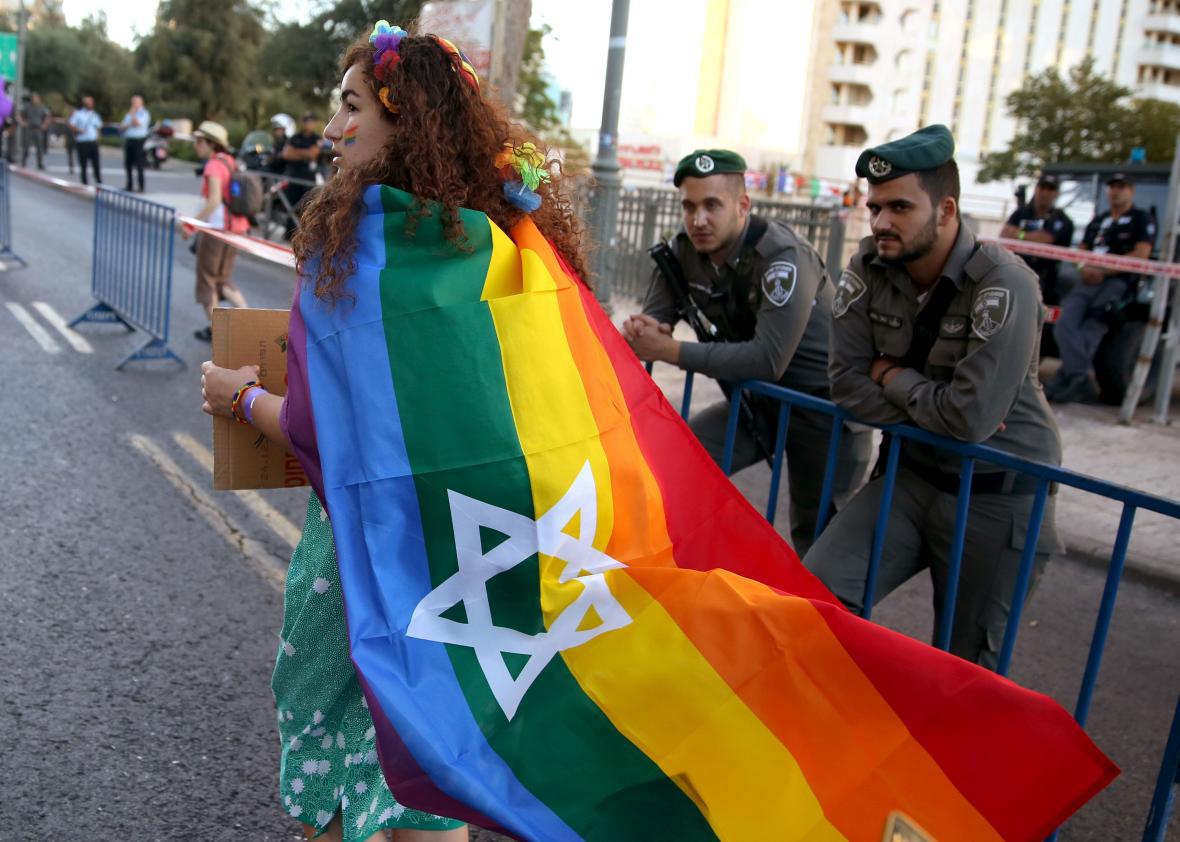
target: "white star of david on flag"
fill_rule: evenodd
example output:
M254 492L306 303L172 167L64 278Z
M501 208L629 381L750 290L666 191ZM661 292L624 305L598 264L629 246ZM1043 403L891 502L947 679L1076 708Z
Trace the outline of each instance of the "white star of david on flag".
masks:
M459 570L424 597L415 608L406 633L409 637L470 647L474 652L493 694L507 718L511 721L529 688L556 654L631 623L631 618L617 601L606 582L604 571L626 566L591 545L596 530L597 492L592 470L588 460L561 499L536 520L449 490L448 495ZM516 567L537 553L565 562L558 583L578 581L584 590L554 619L548 630L534 635L494 625L486 585L493 576ZM481 525L509 537L484 554L480 533ZM529 656L522 670L514 679L505 662L504 653ZM461 602L468 621L460 622L441 615ZM578 534L575 538L562 530L579 515ZM589 628L580 628L585 621L596 616L600 622Z

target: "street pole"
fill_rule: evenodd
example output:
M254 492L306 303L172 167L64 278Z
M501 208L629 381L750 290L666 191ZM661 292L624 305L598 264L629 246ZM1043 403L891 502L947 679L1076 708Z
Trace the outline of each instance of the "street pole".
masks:
M591 268L596 295L606 310L610 313L610 297L617 256L615 245L618 201L622 182L617 154L619 117L629 8L629 0L613 0L604 99L597 156L592 166L594 185L592 196L591 234L595 246Z

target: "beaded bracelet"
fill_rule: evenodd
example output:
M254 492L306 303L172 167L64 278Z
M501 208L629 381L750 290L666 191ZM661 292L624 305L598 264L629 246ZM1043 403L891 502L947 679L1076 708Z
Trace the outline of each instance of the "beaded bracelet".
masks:
M241 385L234 393L231 403L231 414L240 424L247 424L250 422L243 415L239 413L241 398L249 388L259 385L257 380L250 380Z

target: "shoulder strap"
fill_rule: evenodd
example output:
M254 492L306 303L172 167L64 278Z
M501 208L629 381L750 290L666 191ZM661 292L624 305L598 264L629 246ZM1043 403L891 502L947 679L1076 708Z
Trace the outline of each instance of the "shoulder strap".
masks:
M743 242L743 249L748 248L753 248L765 234L768 229L768 222L763 218L752 213L749 218L749 222Z
M953 281L943 275L939 280L931 292L925 305L916 317L910 346L902 361L903 366L923 372L931 349L938 337L940 323L957 289ZM979 249L981 245L978 241L972 252L972 257Z

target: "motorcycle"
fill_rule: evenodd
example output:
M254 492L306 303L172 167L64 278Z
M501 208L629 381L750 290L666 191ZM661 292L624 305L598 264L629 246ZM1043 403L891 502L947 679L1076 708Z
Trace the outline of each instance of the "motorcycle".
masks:
M174 130L169 121L165 120L154 126L144 144L144 153L147 163L154 169L158 170L169 157L169 139L174 135Z

